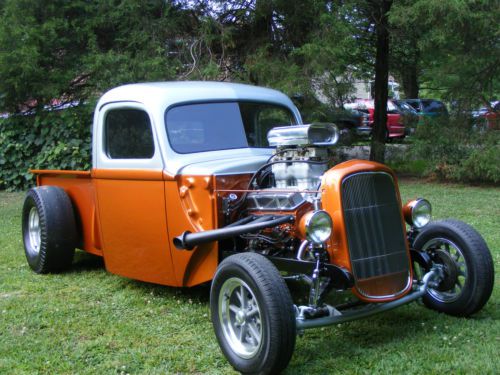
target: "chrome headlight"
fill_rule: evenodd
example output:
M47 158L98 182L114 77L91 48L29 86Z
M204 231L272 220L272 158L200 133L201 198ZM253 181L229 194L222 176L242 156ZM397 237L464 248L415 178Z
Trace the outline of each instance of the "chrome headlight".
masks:
M304 216L303 225L304 226L302 229L307 239L308 240L316 244L322 244L330 238L332 231L333 224L330 215L325 211L319 210L309 212Z
M430 202L427 200L422 198L418 198L407 203L403 209L404 216L407 223L412 226L416 228L422 228L430 222L432 214L432 208Z

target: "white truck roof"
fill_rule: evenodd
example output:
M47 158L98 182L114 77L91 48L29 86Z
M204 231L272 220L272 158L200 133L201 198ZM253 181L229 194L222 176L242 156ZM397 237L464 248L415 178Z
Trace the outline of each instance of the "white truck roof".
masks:
M247 100L271 102L284 105L293 109L295 107L292 101L284 94L276 90L244 84L221 82L197 81L180 81L178 82L159 82L130 84L114 88L104 94L99 101L98 108L107 103L126 101L133 101L142 103L149 107L149 104L155 104L164 110L169 106L186 102L226 100Z

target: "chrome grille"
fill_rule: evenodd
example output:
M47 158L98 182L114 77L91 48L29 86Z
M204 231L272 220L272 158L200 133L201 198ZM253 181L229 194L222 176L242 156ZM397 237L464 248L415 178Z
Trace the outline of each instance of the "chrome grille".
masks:
M346 231L352 267L358 290L365 296L379 298L397 294L401 292L408 286L409 278L409 261L405 241L405 235L402 223L401 209L392 176L384 172L364 172L351 175L342 181L342 200Z

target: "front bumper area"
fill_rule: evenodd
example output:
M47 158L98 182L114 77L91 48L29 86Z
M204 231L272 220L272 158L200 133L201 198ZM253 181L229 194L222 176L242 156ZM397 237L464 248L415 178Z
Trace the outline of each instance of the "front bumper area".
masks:
M367 126L360 126L355 128L356 135L364 137L368 137L371 136L372 132L372 127L365 125Z
M296 308L297 313L296 322L297 331L300 332L306 329L315 328L347 322L367 317L382 312L387 311L414 301L422 297L427 291L430 285L436 282L440 275L439 269L435 268L426 273L419 284L415 285L413 290L402 298L384 303L375 303L369 304L361 308L340 311L331 306L328 306L328 315L317 318L306 318L308 307L302 306Z

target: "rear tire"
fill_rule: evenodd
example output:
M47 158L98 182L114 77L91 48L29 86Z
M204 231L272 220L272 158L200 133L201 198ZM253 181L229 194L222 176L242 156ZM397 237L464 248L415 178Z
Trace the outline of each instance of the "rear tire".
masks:
M228 257L219 266L212 284L210 300L212 322L216 336L222 351L232 366L238 371L245 374L276 374L280 372L288 365L294 350L296 335L295 313L290 293L282 277L274 265L267 259L261 255L254 253L243 253Z
M49 186L43 186L29 190L24 201L22 216L22 226L25 254L29 265L34 272L39 273L59 272L68 268L72 262L78 238L74 210L71 202L65 191L59 187Z
M437 287L429 289L423 300L424 304L429 308L455 316L469 316L478 311L486 304L492 292L494 281L494 269L491 254L484 240L478 232L470 226L462 222L454 220L444 220L428 224L416 237L413 247L419 251L424 251L428 253L433 263L441 266L444 270L445 278Z

